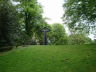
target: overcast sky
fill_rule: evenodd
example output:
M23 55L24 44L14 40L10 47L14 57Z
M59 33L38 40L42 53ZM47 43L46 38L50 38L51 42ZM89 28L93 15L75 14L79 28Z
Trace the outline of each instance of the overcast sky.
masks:
M46 21L50 24L55 23L63 23L61 17L62 17L64 13L62 5L63 5L64 1L65 0L38 0L38 1L43 7L43 12L44 10L43 16L51 19L49 20Z

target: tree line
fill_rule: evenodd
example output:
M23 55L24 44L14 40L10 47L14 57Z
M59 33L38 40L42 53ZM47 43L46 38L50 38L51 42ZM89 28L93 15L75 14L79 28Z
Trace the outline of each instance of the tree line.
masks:
M76 7L76 6L72 5L72 6L69 6L71 0L67 0L66 3L65 5L64 3L64 7L66 7L66 11L64 16L63 19L70 20L66 22L64 21L67 25L68 24L70 31L74 32L72 31L75 29L75 32L68 36L65 30L64 26L58 23L52 24L54 25L49 25L45 20L42 15L43 11L42 6L36 1L38 0L0 0L0 47L7 46L11 46L28 45L35 45L40 44L38 45L43 45L43 32L41 31L43 27L47 27L51 30L50 31L48 34L48 43L51 45L57 45L74 44L89 44L91 41L92 40L82 33L78 31L78 29L80 30L78 27L84 27L82 26L86 24L81 24L83 19L81 19L81 17L76 15L76 17L73 15L75 15L73 10L77 10L74 7ZM88 16L86 20L94 24L95 18L92 14L92 17L87 15L84 16ZM80 11L80 14L79 13L75 13L78 14L78 15L82 14ZM71 4L73 3L74 5L74 2L71 2ZM81 2L78 3L81 4ZM76 23L77 21L78 23L78 24ZM74 25L77 24L77 26ZM77 28L78 28L77 31L76 28ZM82 30L82 31L86 32L83 30ZM75 4L77 5L78 5L79 4ZM78 8L80 7L77 6ZM78 25L80 24L81 26ZM88 31L87 28L86 30ZM71 7L73 6L73 8ZM79 12L78 10L77 12ZM95 16L95 13L94 14Z

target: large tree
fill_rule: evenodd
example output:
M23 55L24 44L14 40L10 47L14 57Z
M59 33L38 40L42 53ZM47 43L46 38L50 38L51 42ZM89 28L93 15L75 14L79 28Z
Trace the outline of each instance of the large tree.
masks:
M16 9L12 4L10 1L11 0L0 0L0 46L6 46L15 45L16 41L16 38L18 38L19 32L19 26L17 14Z
M20 22L22 26L23 35L22 39L24 43L24 39L25 41L25 43L28 44L33 44L34 38L33 40L34 36L36 39L42 36L41 35L40 32L41 34L40 30L42 25L44 21L42 15L43 10L42 9L41 5L36 1L38 0L14 0L14 1L19 3L15 6L17 6L17 10L20 18Z
M21 18L22 22L23 23L25 28L24 28L27 35L31 37L33 34L32 34L34 30L35 25L38 26L36 25L40 23L40 19L42 18L41 12L42 14L42 8L41 7L37 2L37 0L13 0L19 2L18 6L17 4L18 10L18 12Z
M68 24L69 28L71 29L69 30L73 30L81 32L83 31L88 33L94 29L96 32L96 0L65 0L65 2L63 6L65 11L65 13L63 17L64 22L67 24Z
M49 38L48 36L49 40L49 43L55 45L62 45L67 44L67 38L68 40L67 35L63 26L64 25L58 24L60 23L56 23L51 26L52 27L50 32L49 33Z

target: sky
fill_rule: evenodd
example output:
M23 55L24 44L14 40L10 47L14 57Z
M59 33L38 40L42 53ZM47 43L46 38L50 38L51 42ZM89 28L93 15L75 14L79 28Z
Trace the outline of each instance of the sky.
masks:
M43 7L44 14L43 12L43 17L46 17L50 19L46 21L50 24L57 23L63 23L61 17L62 17L64 13L62 5L63 5L64 1L65 0L38 0L38 1Z

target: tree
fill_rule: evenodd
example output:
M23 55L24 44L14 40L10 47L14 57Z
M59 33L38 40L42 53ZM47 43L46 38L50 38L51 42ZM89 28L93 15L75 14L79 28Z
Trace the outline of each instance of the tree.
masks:
M24 39L23 44L25 40L26 41L25 44L33 44L37 42L35 42L34 41L34 37L35 39L35 41L38 40L39 36L40 38L41 36L40 32L41 34L40 29L41 27L43 22L46 22L43 20L42 13L43 11L41 5L36 1L38 0L13 0L20 3L18 5L17 3L17 8L19 16L21 19L20 18L20 22L22 25L22 32L25 32L23 34L23 38L21 35L22 39L23 41Z
M50 44L57 45L62 45L67 44L67 35L63 26L64 25L58 24L60 23L56 23L51 26L52 28L51 27L51 32L48 33L50 33L49 38L49 40Z
M17 1L21 4L19 4L17 5L18 9L18 13L20 13L21 18L24 24L26 34L31 37L33 34L32 34L34 30L34 26L39 23L40 18L42 18L42 14L41 16L42 10L41 6L37 3L37 0L14 0Z
M85 34L71 34L68 39L69 39L68 42L70 44L75 45L78 44L76 45L87 44L91 44L92 42L92 40L84 35Z
M1 0L0 3L0 46L11 46L16 44L16 40L19 36L19 26L17 14L16 9L12 4L10 1L11 0Z
M65 11L65 13L63 17L63 19L66 23L66 25L67 23L70 29L70 30L74 31L73 30L81 32L83 31L87 33L89 33L91 31L96 30L96 0L65 0L65 2L63 6Z

